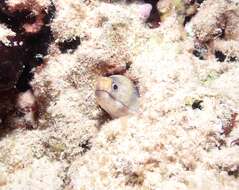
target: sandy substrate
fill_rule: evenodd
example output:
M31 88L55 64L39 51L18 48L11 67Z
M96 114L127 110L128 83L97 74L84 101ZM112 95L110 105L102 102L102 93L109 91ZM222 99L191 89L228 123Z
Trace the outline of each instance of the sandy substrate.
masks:
M236 141L239 137L239 125L237 119L239 103L239 69L238 65L239 21L239 6L237 1L219 0L206 0L198 6L191 19L184 27L179 18L179 12L185 16L188 13L177 4L168 5L168 10L162 15L163 19L159 27L150 28L148 23L141 19L142 2L134 1L127 3L123 1L98 1L54 0L56 12L51 24L54 39L49 48L43 64L34 70L34 77L31 82L34 98L38 106L38 116L34 122L34 129L18 128L14 113L10 118L11 129L1 132L0 143L0 190L93 190L140 189L149 190L192 189L199 190L204 189L239 190L239 147ZM116 73L120 71L135 81L140 93L140 108L138 113L113 120L96 104L94 90L97 77L109 73ZM59 43L80 37L80 45L73 51L63 52L59 50ZM4 44L9 42L5 35L15 35L7 26L0 26L0 37ZM50 1L40 1L39 6L48 6ZM219 52L226 57L220 62L216 52ZM201 57L194 56L196 50Z

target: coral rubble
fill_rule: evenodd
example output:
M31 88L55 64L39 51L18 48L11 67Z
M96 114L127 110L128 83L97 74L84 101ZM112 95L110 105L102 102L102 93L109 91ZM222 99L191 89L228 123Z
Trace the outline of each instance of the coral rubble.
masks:
M8 128L0 130L0 190L36 190L47 189L51 190L106 189L209 189L224 189L237 190L239 186L238 177L239 171L238 140L239 136L238 117L239 95L238 41L239 6L237 0L194 0L125 1L93 0L48 0L10 0L6 1L0 0L0 75L0 107L1 123L8 123ZM138 112L115 119L110 118L97 104L95 94L95 85L99 76L109 76L114 74L123 74L134 81L140 94ZM12 45L12 38L17 41L16 46ZM23 42L19 47L18 39Z

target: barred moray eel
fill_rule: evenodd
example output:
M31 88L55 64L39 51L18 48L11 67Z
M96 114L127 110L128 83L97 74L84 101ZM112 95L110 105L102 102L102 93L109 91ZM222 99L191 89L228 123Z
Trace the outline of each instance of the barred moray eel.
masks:
M113 118L117 118L137 111L139 94L137 89L136 87L131 80L126 77L122 75L113 75L109 77L99 77L98 81L97 81L95 93L97 103Z

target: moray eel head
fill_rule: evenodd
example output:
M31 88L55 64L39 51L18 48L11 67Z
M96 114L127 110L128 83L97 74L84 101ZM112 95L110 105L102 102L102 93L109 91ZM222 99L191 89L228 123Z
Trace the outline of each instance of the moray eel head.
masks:
M131 80L126 77L122 75L113 75L109 77L99 77L96 84L96 88L95 92L96 98L97 103L108 113L110 114L112 118L117 118L126 115L130 112L136 110L139 94L137 89Z

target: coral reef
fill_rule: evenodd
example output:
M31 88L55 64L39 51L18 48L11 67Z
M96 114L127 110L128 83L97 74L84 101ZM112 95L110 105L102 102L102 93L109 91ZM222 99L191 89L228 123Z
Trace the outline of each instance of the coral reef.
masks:
M191 24L195 34L195 39L197 42L207 44L208 49L208 53L207 58L215 54L215 52L219 51L223 54L228 57L238 57L237 48L237 43L239 36L239 16L238 14L239 8L236 1L224 1L224 0L216 2L208 0L202 4L198 13L192 20ZM212 12L212 11L216 13L212 14L208 14L208 12ZM200 18L205 18L204 21Z
M92 0L88 1L62 0L47 1L35 0L9 0L0 2L0 28L1 52L7 56L0 56L1 65L5 58L14 59L15 67L8 83L0 81L0 113L6 116L4 122L10 126L0 130L0 190L25 189L35 190L122 189L226 189L235 190L239 188L238 176L239 172L238 141L239 136L238 109L239 104L238 31L238 4L236 0L172 1L167 0L153 1L105 1ZM140 94L137 112L113 120L97 104L95 94L95 86L99 76L109 76L118 74L126 76L134 82ZM12 39L20 39L24 42L23 46L12 46ZM13 55L18 52L23 56L24 60ZM24 64L28 69L18 69ZM10 91L2 91L3 87ZM4 68L0 71L5 75Z

